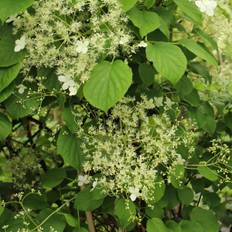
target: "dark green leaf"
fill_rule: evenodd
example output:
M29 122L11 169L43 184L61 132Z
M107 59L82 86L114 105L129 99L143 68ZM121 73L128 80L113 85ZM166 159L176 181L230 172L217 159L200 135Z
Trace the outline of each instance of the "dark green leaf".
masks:
M55 187L61 183L64 179L66 177L66 173L64 169L62 168L56 168L54 169L49 169L45 174L41 176L41 182L43 187L49 189L51 189Z
M4 114L0 113L0 141L1 141L7 138L9 134L10 134L12 129L12 125L10 121Z
M24 53L23 51L17 52L14 51L15 46L16 36L13 36L12 33L12 27L9 25L5 25L1 26L0 24L0 67L6 67L11 66L15 64L20 62L23 59ZM0 3L0 13L2 9L1 7L2 1L7 1L5 0L1 0ZM14 2L13 5L15 4ZM11 0L13 1L15 0Z
M77 137L66 130L61 130L57 142L57 153L61 155L63 158L66 165L69 165L77 169L80 169L82 161L82 153L80 147L80 141Z
M187 187L186 187L182 189L178 189L177 194L178 192L178 197L181 203L187 205L188 205L193 201L194 195L192 189L191 189Z
M16 64L16 65L6 68L0 68L0 92L10 85L12 81L16 78L20 70L21 66L20 64Z
M34 194L29 194L23 201L23 202L24 207L34 210L39 210L44 209L49 207L48 203L46 201L43 196L41 196L37 194L33 193Z

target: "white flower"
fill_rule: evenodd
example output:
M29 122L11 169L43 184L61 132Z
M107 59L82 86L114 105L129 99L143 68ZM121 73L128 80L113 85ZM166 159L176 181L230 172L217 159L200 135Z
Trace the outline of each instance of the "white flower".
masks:
M63 75L59 75L61 76L58 76L58 80L61 82L65 82L67 78L67 77Z
M17 52L18 52L24 49L26 45L26 37L23 35L21 38L15 41L15 46L14 51Z
M25 85L21 84L17 87L18 89L19 94L23 94L25 90L27 87Z
M95 180L92 185L93 190L95 187L96 189L96 187L98 183L98 182L99 181Z
M4 22L9 23L10 23L14 21L16 19L17 15L12 15L14 16L11 16Z
M76 86L73 86L69 87L69 93L70 91L69 95L72 96L76 95L77 93L77 87Z
M205 13L209 16L213 16L214 14L214 12L217 6L217 4L216 0L196 0L195 3L200 10L201 12Z
M79 175L78 178L78 186L82 187L84 185L89 183L89 176L87 175Z
M147 47L147 43L143 41L141 41L138 45L138 47L145 47L143 48Z
M75 45L76 47L76 51L77 53L86 54L88 51L89 42L88 40L80 41L81 40L77 41Z
M120 38L119 44L122 45L127 44L129 42L130 38L129 36L124 36Z
M128 190L131 195L130 194L130 198L133 202L134 201L139 197L141 196L140 190L138 188L134 187L129 187L129 189Z
M62 89L65 90L69 89L67 90L69 90L69 95L72 96L77 94L77 90L78 90L76 82L70 77L69 76L61 75L59 77L58 75L58 80L63 83L62 85Z
M156 97L154 100L156 106L159 107L163 106L163 97Z

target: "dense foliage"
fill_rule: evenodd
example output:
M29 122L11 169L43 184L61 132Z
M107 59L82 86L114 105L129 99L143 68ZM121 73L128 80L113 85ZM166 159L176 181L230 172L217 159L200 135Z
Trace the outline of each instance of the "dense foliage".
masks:
M0 0L0 227L0 231L7 232L99 232L115 231L180 232L229 232L232 228L232 86L231 78L232 40L232 0L126 0Z

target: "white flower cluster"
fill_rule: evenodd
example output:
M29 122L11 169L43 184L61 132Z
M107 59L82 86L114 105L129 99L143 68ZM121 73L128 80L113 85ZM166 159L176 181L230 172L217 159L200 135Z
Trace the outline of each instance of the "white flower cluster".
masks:
M14 51L17 52L21 51L22 50L26 47L26 37L23 35L21 38L15 41L15 46Z
M217 6L217 1L215 0L196 0L195 3L200 10L202 12L208 15L209 16L213 16L216 8Z
M61 75L62 76L58 76L58 80L62 83L62 88L63 90L67 90L67 89L69 90L69 94L70 96L75 95L76 95L78 88L77 90L77 85L75 81L70 77L69 76L65 76Z
M108 57L113 58L122 54L128 54L136 49L139 46L131 46L131 42L133 41L133 37L127 25L127 18L125 14L122 10L118 0L80 0L76 1L68 0L37 0L32 7L34 8L33 13L26 12L20 16L14 18L15 33L23 34L22 38L16 41L15 52L22 50L26 46L28 53L24 67L24 72L28 73L31 67L44 68L51 68L55 70L60 79L63 84L63 89L69 89L70 95L74 95L80 86L87 80L92 69L100 60ZM77 84L71 83L71 79ZM145 44L140 45L145 47Z
M144 98L141 102L136 103L134 99L129 98L125 98L122 102L116 105L108 119L101 119L101 116L96 125L88 126L88 129L83 129L83 124L78 131L78 136L81 137L83 153L87 160L84 164L83 169L85 174L96 173L91 179L94 183L93 187L98 186L102 187L108 193L117 196L126 194L133 202L138 198L145 200L148 204L155 201L157 197L155 193L156 189L164 183L162 177L165 177L170 169L173 169L173 165L183 165L186 161L186 157L182 158L181 154L178 150L180 146L184 146L190 158L194 150L195 138L196 134L192 132L192 124L183 120L181 122L176 120L172 121L166 112L177 105L169 99L162 99L162 103L171 102L163 114L148 114L153 111L157 106L156 101ZM85 176L81 176L78 181L81 186L89 179ZM80 110L78 116L78 121L82 122ZM87 113L83 113L83 118L85 118Z

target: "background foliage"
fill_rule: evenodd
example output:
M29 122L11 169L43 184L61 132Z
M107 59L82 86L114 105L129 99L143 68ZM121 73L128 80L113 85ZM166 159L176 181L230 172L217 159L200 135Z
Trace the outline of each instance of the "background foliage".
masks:
M214 16L209 17L202 13L193 1L183 0L136 0L66 1L0 0L0 201L0 227L3 232L54 231L62 232L107 231L207 232L230 231L232 222L232 196L231 185L232 163L231 148L232 118L231 51L232 1L220 1Z

